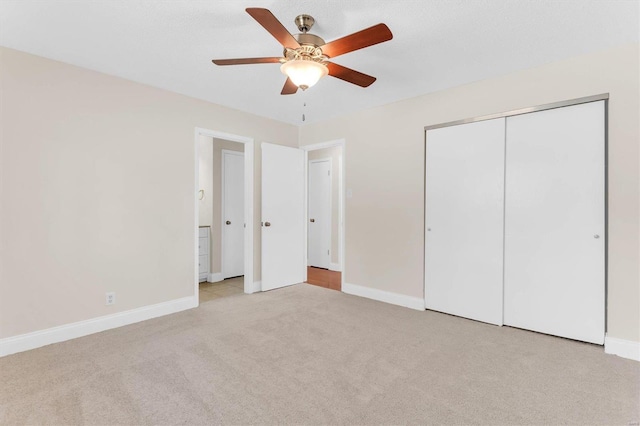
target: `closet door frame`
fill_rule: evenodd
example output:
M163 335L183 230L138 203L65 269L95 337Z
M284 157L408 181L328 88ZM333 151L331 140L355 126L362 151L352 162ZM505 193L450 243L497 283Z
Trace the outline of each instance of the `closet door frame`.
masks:
M604 240L604 323L605 335L607 331L608 305L608 201L608 107L609 93L605 93L595 95L550 103L504 112L497 113L426 126L424 128L425 147L424 152L424 163L425 167L423 181L426 183L426 147L428 143L427 131L440 128L454 126L499 118L506 118L519 115L599 101L604 101L604 124L605 128L604 143L604 206L605 210L604 215L604 227L605 231ZM427 200L426 185L424 187L424 220L423 239L425 248L426 249L427 227L426 206ZM423 296L426 305L426 250L425 251L423 261Z

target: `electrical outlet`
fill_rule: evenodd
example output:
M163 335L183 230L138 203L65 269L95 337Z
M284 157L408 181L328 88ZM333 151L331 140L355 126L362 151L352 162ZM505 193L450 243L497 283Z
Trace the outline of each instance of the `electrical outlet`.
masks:
M111 305L115 304L115 292L107 292L106 295L106 305Z

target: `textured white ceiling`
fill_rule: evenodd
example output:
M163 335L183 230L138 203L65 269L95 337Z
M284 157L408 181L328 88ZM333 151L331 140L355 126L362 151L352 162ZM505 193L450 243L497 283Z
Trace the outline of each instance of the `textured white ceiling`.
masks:
M190 1L184 0L48 0L0 0L0 45L96 70L300 126L304 108L308 123L523 69L577 55L639 40L639 2L635 0L385 0L277 0ZM373 85L364 89L328 76L308 91L290 96L279 95L285 79L277 64L269 64L217 67L210 62L212 58L280 56L283 48L243 10L248 7L267 7L293 33L298 32L292 20L299 14L308 13L317 20L311 32L329 41L381 22L386 23L394 34L394 40L336 58L335 62L377 77Z

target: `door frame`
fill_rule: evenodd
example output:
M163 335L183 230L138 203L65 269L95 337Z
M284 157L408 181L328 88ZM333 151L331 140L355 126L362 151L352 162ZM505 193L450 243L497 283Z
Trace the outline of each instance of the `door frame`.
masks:
M199 200L198 196L199 188L199 137L203 136L243 143L245 156L244 161L244 221L246 225L244 237L244 272L244 292L248 294L253 293L256 287L254 283L254 212L253 198L254 192L254 138L232 134L203 128L195 127L194 134L194 186L193 190L194 198L194 261L194 292L197 307L199 303L199 275L198 260L199 250L198 246L199 230L198 226L199 218Z
M227 149L222 149L221 152L221 207L221 260L220 258L221 263L220 272L224 281L225 273L225 234L225 202L225 196L226 192L225 181L225 166L224 155L235 155L245 157L244 152L240 151L235 151ZM246 168L246 161L244 165ZM246 228L246 221L245 223L245 230ZM244 271L246 275L246 271ZM246 172L245 177L246 179Z
M346 202L345 198L346 194L345 186L346 178L346 163L347 149L346 139L337 139L299 147L305 152L304 174L305 176L305 223L308 223L309 218L308 209L308 152L316 150L338 146L342 147L342 154L337 169L339 172L339 193L338 197L339 203L339 268L341 272L341 289L344 289L346 266L345 241L345 232L346 228L345 211ZM304 235L304 281L307 281L308 232L308 228Z
M330 234L329 243L329 256L328 269L331 270L331 263L332 265L331 259L333 242L332 233L332 227L333 223L332 219L333 197L333 162L331 156L326 158L319 159L313 160L307 160L306 164L309 169L309 163L316 163L327 162L329 163L330 181L329 215L328 217ZM307 185L306 198L305 202L307 206L307 215L308 213L309 197L308 188L308 168L306 182ZM307 220L307 245L308 243L309 223ZM309 157L308 156L308 151L305 152L305 158ZM341 183L339 174L339 187ZM337 214L340 215L340 208ZM307 255L308 257L308 245L307 246ZM340 226L338 229L340 234ZM307 260L307 266L308 264L308 258ZM338 265L339 270L340 265Z

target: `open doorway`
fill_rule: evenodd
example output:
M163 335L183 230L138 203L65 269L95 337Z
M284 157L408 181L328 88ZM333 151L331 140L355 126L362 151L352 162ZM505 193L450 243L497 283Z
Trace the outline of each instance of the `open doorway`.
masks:
M343 253L343 162L344 146L343 142L336 142L307 148L307 160L306 164L307 176L307 265L306 269L307 277L307 283L331 289L341 291L342 287Z
M253 237L252 233L253 143L250 139L201 129L197 129L198 177L198 207L197 211L198 239L198 273L197 294L201 303L225 297L251 292L253 272Z

